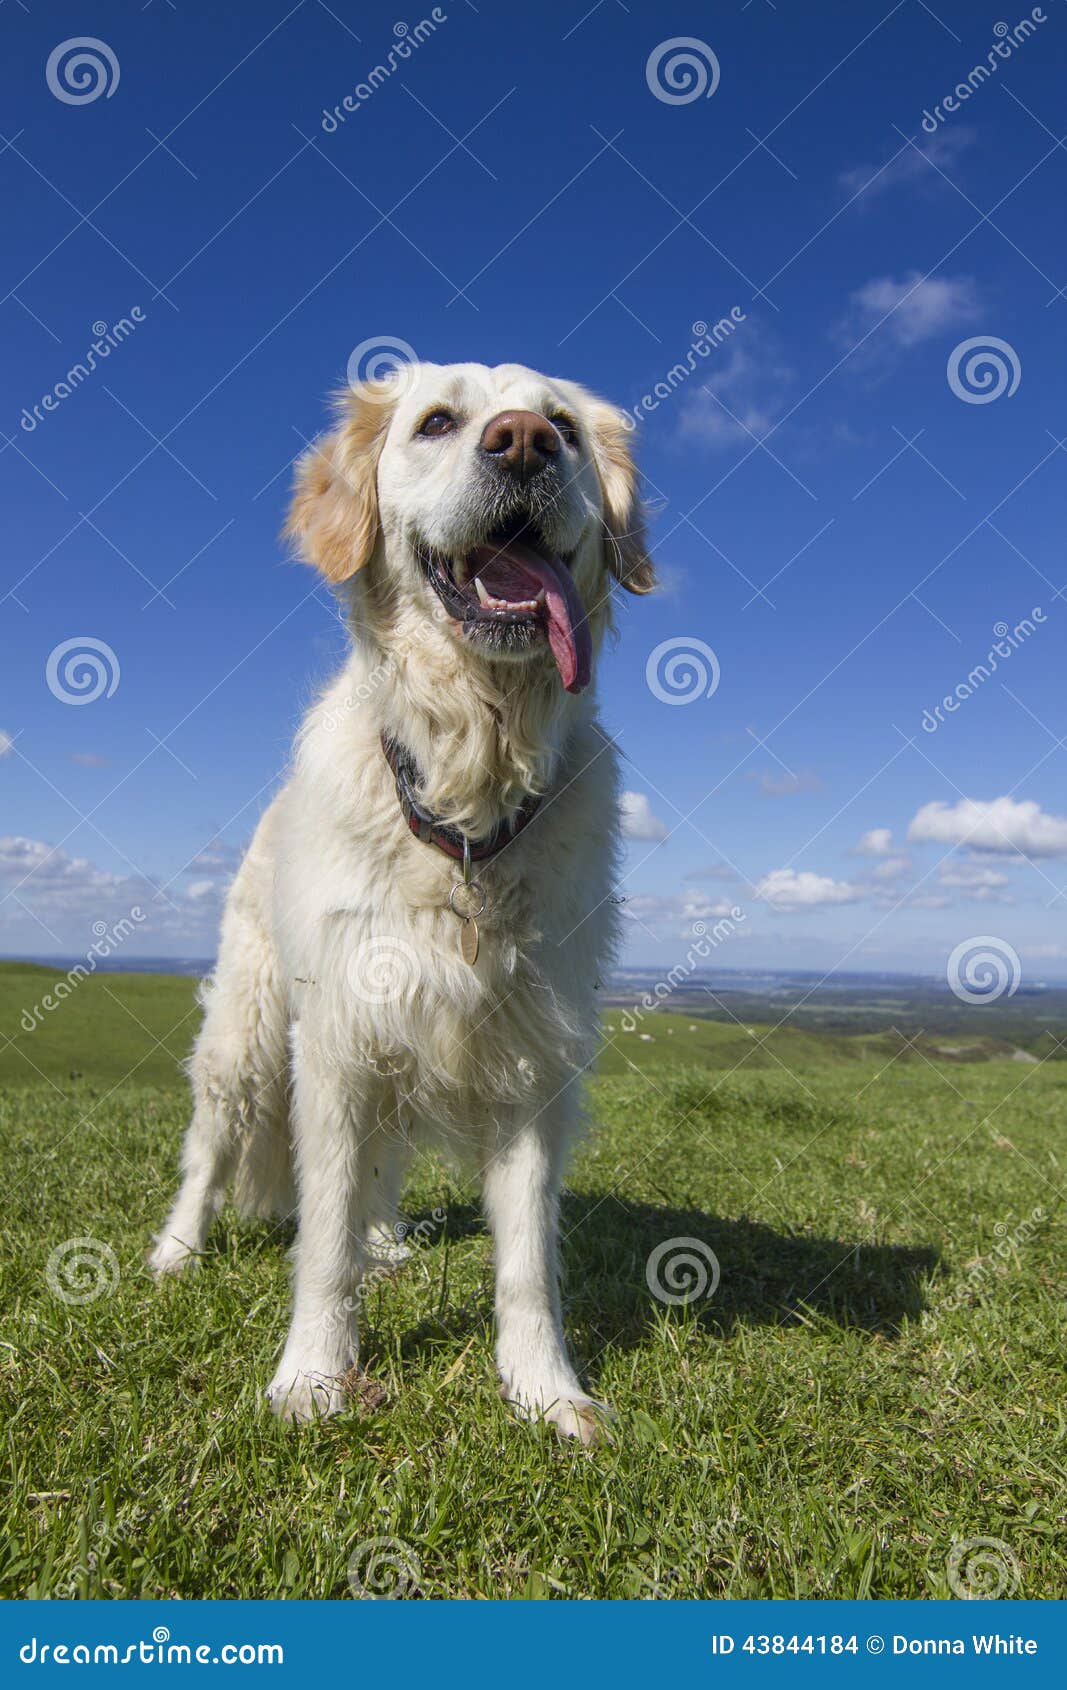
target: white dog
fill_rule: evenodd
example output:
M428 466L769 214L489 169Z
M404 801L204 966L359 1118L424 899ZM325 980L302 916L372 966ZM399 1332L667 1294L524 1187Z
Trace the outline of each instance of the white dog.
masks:
M195 1105L183 1152L183 1185L151 1258L157 1273L176 1270L198 1253L228 1185L241 1208L259 1215L291 1208L294 1171L299 1215L292 1325L268 1395L277 1414L302 1420L344 1404L346 1373L356 1362L358 1286L370 1252L391 1232L409 1147L428 1140L477 1164L495 1244L497 1356L504 1394L526 1417L544 1416L566 1434L594 1440L598 1406L579 1384L562 1335L557 1262L557 1204L564 1156L580 1115L580 1078L599 1042L594 990L614 939L613 883L618 835L615 756L597 724L591 677L610 619L610 579L639 594L652 587L626 418L579 387L517 366L417 366L344 395L339 426L302 460L288 528L306 559L346 593L354 647L345 669L304 720L290 780L263 817L227 900L217 967L190 1067Z

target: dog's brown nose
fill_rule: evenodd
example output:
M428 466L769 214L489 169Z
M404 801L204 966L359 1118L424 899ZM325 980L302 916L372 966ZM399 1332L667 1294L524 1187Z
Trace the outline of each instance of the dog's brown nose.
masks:
M522 480L529 479L543 469L548 461L559 449L559 437L552 425L543 415L524 410L510 410L498 414L485 426L480 443L481 449L495 459L502 469Z

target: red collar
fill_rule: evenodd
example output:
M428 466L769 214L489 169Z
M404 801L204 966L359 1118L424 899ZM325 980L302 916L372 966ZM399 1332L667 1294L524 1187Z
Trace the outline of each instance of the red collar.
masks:
M396 740L382 732L381 739L383 752L393 774L400 807L411 832L421 841L435 846L451 858L460 861L484 861L495 856L514 840L534 816L542 801L540 796L527 795L513 818L501 820L491 834L478 839L470 839L459 829L447 824L420 805L415 795L421 781L420 771L412 754Z

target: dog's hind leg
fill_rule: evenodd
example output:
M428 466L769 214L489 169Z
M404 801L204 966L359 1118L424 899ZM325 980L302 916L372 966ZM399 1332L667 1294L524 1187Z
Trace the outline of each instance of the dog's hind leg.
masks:
M399 1219L399 1204L404 1178L411 1153L411 1146L405 1139L389 1137L377 1144L370 1171L371 1181L367 1204L368 1220L366 1240L367 1268L377 1277L385 1276L399 1269L412 1255L411 1249L403 1242L408 1228Z
M195 1106L182 1150L182 1186L148 1261L157 1275L179 1270L203 1250L211 1220L232 1180L236 1205L250 1214L286 1213L293 1205L288 1126L288 1004L265 918L263 891L264 855L253 843L232 889L225 916L216 975L201 993L206 1016L188 1066Z

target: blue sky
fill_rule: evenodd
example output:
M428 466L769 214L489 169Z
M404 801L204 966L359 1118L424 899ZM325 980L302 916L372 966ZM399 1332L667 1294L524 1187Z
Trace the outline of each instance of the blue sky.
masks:
M344 638L328 595L278 542L292 457L317 430L354 347L402 339L428 360L519 361L578 379L643 414L634 438L648 482L663 593L621 606L622 641L601 670L602 713L629 760L628 961L667 964L684 951L692 921L734 905L744 916L715 954L722 966L940 970L958 943L988 933L1016 950L1026 981L1067 976L1067 782L1063 734L1066 242L1067 153L1057 140L1067 46L1065 5L997 12L962 3L642 5L448 3L436 10L273 4L3 8L4 386L0 480L5 514L0 721L0 952L76 953L135 903L146 911L129 953L210 955L224 882L280 776L301 710L341 658ZM684 703L664 700L664 641L716 658L719 686ZM92 702L66 702L64 645L100 641L107 685ZM65 85L61 43L103 35L99 83ZM119 345L64 397L54 392L100 331L126 318ZM734 310L734 330L688 374L690 347ZM342 121L322 120L379 65L389 70ZM962 343L993 338L993 359L968 380ZM1023 630L993 671L986 660L1002 627ZM405 59L388 53L428 18Z

